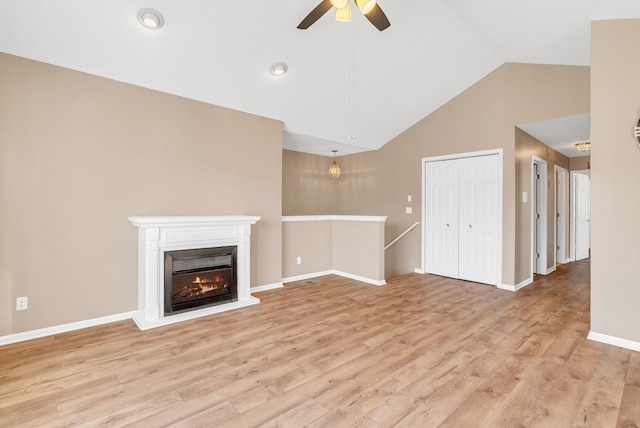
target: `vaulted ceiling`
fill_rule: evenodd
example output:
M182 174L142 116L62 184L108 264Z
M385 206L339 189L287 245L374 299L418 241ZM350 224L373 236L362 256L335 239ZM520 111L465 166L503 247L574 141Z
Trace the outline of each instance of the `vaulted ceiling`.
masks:
M295 27L321 0L222 1L218 0L63 0L0 0L0 51L282 121L284 125L284 148L330 156L333 148L343 155L379 148L505 62L589 65L590 22L596 19L640 18L640 0L378 0L392 26L380 33L354 8L351 23L336 22L331 10L306 31ZM135 19L138 9L151 7L163 13L166 25L158 30L145 29ZM279 60L288 64L288 73L277 78L269 73L269 67Z

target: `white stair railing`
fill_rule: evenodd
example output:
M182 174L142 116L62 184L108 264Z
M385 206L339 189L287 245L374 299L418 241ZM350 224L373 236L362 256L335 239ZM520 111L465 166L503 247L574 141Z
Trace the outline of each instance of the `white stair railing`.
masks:
M416 227L420 224L420 222L416 222L403 232L397 237L384 247L384 250L386 250L397 242L408 233L410 232Z

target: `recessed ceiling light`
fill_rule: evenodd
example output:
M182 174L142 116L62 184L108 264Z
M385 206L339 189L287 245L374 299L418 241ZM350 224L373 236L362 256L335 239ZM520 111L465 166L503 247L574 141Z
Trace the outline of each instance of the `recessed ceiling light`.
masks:
M146 28L151 29L159 29L163 27L164 23L164 18L161 13L154 9L148 8L143 8L138 11L137 16L138 21Z
M288 67L286 63L281 62L277 62L270 67L270 73L275 76L281 76L283 75L288 71Z

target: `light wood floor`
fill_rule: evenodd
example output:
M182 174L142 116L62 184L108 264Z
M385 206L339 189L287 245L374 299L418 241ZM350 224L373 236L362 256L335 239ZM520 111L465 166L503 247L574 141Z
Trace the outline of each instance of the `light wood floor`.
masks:
M259 293L262 304L141 333L131 320L21 343L0 347L0 427L35 426L250 427L254 426L329 427L422 427L443 426L466 427L571 427L634 427L640 425L640 353L585 340L589 329L589 263L585 261L559 267L557 271L516 293L498 290L493 287L432 276L408 275L390 280L387 286L377 287L333 276L287 284L284 289Z

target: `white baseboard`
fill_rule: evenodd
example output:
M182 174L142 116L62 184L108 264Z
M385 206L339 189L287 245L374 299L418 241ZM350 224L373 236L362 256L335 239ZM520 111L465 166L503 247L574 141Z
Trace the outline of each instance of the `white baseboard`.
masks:
M591 340L632 350L640 352L640 342L633 341L590 331L587 337L590 341Z
M364 277L344 272L334 270L332 273L340 276L359 281L378 286L386 285L386 281L384 279L382 280L377 280Z
M500 284L496 287L500 289L514 292L519 290L532 283L533 282L533 278L531 277L526 279L518 284L514 285L506 284Z
M259 286L253 287L251 287L250 292L252 293L271 290L281 288L283 288L283 284L282 282L278 282L276 283Z
M414 272L418 274L425 274L425 271L424 270L420 268L416 268L415 270L414 268Z
M133 318L132 317L136 312L134 311L97 318L76 322L50 327L18 333L0 337L0 346L44 337L86 328L120 321Z
M325 270L327 271L323 271L312 273L289 277L285 278L282 279L282 283L286 283L305 280L322 276L333 274L333 271L329 270Z
M329 270L296 276L281 279L283 283L295 282L318 277L332 274L363 282L374 285L379 286L387 284L385 280L376 280L352 274L335 270Z
M556 267L555 265L547 269L546 273L544 274L547 275L555 271L556 271Z

